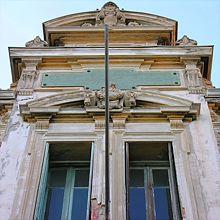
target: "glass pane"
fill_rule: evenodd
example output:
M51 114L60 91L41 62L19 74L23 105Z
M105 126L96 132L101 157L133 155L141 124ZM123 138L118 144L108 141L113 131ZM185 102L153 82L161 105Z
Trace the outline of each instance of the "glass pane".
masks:
M45 219L48 220L60 220L61 218L62 212L63 200L64 192L64 188L58 188L54 187L54 188L49 189L48 196L46 212Z
M143 187L144 185L144 169L130 169L129 172L129 182L130 180L129 186L132 187Z
M145 194L145 190L143 187L139 188L132 187L129 191L129 219L132 220L146 220L146 205Z
M129 172L129 178L130 182L129 187L129 214L130 220L146 220L146 200L145 196L144 177L144 169L130 169Z
M61 219L63 203L64 194L64 190L66 178L66 170L62 169L64 170L52 170L50 173L49 186L47 203L46 210L45 219L52 220L59 220Z
M153 174L154 188L153 186L154 192L155 209L156 213L156 220L169 220L173 219L172 216L172 212L171 201L169 183L168 174L168 170L165 169L161 170L163 169L159 170L152 170Z
M49 186L52 187L63 187L65 186L66 176L66 170L64 169L60 170L51 170L50 175L50 181Z
M168 174L168 170L164 169L158 170L160 169L156 169L154 170L153 171L153 178L154 186L158 186L158 187L162 186L166 186L169 187L169 181Z
M75 187L88 187L89 183L89 169L85 170L76 170L75 173Z
M75 189L74 187L73 198L72 209L72 213L71 220L86 220L87 207L88 193L88 188L80 188L76 187Z

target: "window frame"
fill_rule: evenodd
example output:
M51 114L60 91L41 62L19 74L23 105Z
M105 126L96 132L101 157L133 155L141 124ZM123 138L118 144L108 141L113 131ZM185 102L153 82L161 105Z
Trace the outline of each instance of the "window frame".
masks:
M91 141L90 154L90 159L88 167L81 166L86 164L85 162L77 161L71 161L68 166L62 166L62 162L58 167L50 167L49 154L49 142L45 143L45 149L43 162L42 167L38 192L37 200L35 208L34 219L37 220L44 220L45 218L47 201L48 197L48 189L49 177L51 170L58 169L67 169L66 178L66 182L64 188L64 193L62 211L61 219L71 219L72 209L72 203L74 187L72 187L75 181L75 170L89 170L88 194L86 216L86 220L90 220L90 215L91 209L90 205L92 188L93 168L94 160L94 141ZM78 142L76 141L71 141L71 143ZM90 142L89 140L84 142Z
M168 152L168 157L169 161L143 161L139 162L137 161L133 161L131 166L130 167L129 152L129 142L125 142L125 172L126 194L126 219L129 219L129 173L130 169L144 169L144 186L147 186L147 190L145 190L146 209L146 213L147 219L156 219L155 201L154 197L153 188L153 175L152 170L157 169L166 169L168 172L168 178L170 191L170 195L172 211L173 219L177 220L181 219L180 215L180 211L179 198L177 182L176 178L175 165L173 155L172 143L171 142L167 142ZM148 184L151 184L151 187L148 187ZM143 141L147 143L150 141ZM146 173L146 169L147 171L147 176Z

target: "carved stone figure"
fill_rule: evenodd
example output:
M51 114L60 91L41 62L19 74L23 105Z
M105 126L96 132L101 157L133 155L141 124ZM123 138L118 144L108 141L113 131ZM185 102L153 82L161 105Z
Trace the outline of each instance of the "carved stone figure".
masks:
M111 84L110 88L109 89L109 109L119 109L123 108L123 104L124 92L116 88L115 84ZM97 101L97 105L99 108L104 109L105 107L105 88L102 88L102 89L96 92Z
M121 26L125 26L125 17L123 13L120 10L116 4L112 2L108 2L103 6L98 14L97 13L96 20L96 26L97 26L101 25L106 24L110 26L114 26L118 25Z
M86 92L84 96L84 105L87 107L91 106L95 106L95 101L96 97L95 96L95 92L93 92L89 90L87 91Z
M125 107L132 107L136 106L136 93L134 91L130 91L125 93L124 102Z
M33 40L29 41L24 45L27 47L43 47L48 46L48 43L40 38L39 36L36 36Z
M189 38L188 36L184 35L182 38L177 41L176 40L176 45L181 46L196 46L197 45L197 41L194 40Z

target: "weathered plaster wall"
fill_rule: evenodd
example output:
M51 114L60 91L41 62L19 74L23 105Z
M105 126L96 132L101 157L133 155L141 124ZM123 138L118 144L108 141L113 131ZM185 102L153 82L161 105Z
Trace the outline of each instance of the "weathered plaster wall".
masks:
M16 103L13 108L10 117L3 140L0 150L0 197L0 218L5 220L9 219L10 214L11 212L15 194L19 177L19 172L20 166L23 160L23 156L27 141L29 130L30 125L28 123L24 123L19 115L18 103Z

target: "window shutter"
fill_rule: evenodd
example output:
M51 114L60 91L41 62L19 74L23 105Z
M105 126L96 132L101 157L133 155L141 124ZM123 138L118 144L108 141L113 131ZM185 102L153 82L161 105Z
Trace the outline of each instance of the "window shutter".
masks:
M90 218L90 212L91 214L90 210L91 198L92 185L93 169L94 148L94 142L92 142L91 147L90 162L90 169L89 182L88 197L87 210L87 214L86 219L89 220Z
M127 143L125 143L125 178L126 194L126 219L129 219L129 144Z
M43 220L46 206L47 194L47 185L48 179L49 161L49 144L47 143L45 147L44 158L41 172L41 176L38 190L37 203L36 202L35 214L34 219L37 220Z

